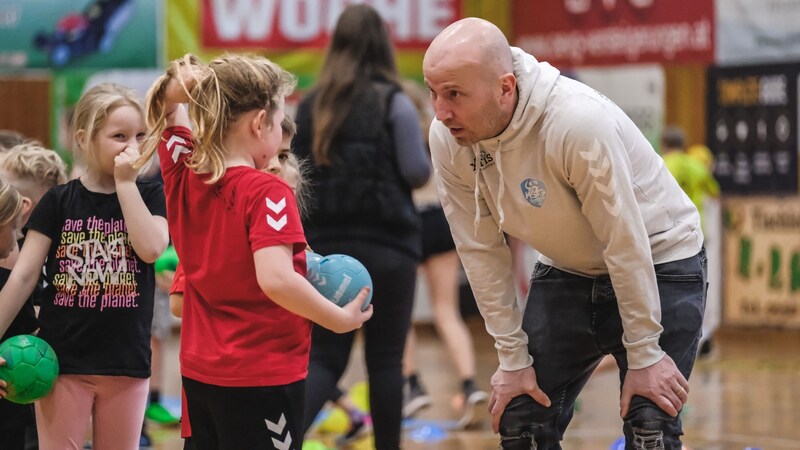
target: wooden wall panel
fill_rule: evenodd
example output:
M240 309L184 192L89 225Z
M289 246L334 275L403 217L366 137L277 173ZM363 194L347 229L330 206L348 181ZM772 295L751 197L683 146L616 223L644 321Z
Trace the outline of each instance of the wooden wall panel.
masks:
M0 129L8 129L17 131L30 138L40 141L47 147L51 147L50 128L50 113L51 109L50 96L50 79L46 77L0 77Z

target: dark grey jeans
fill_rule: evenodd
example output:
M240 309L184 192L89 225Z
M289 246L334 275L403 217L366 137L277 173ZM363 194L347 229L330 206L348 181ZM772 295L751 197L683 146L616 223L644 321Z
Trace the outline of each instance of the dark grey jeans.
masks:
M609 276L590 278L573 274L539 263L533 271L530 291L522 326L529 338L529 351L533 358L538 384L553 402L549 408L539 405L528 394L514 398L507 407L500 423L501 448L506 450L529 449L547 450L559 449L564 432L572 418L574 401L605 354L613 355L620 369L620 385L624 382L628 366L626 351L622 343L623 330L615 294ZM659 341L661 348L672 358L683 375L688 379L692 370L700 336L706 299L706 254L704 249L694 257L655 266L662 311L661 323L664 329ZM635 395L623 424L627 450L650 449L681 449L682 426L680 416L673 418L661 410L654 402Z

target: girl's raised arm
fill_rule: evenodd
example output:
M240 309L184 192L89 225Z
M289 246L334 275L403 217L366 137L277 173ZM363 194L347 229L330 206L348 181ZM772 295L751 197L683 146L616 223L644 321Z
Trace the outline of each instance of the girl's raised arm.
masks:
M203 76L203 66L199 59L192 55L188 54L182 58L172 62L164 75L156 80L147 93L145 108L145 116L148 134L141 157L136 163L137 168L143 166L152 156L156 151L163 132L167 128L174 126L192 127L186 104L193 101L191 93L197 83Z

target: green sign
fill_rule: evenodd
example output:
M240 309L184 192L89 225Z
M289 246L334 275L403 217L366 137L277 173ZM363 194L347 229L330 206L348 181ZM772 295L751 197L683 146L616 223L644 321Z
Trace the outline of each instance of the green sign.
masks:
M123 68L154 67L158 65L160 0L2 0L0 4L0 70L15 70L31 68Z

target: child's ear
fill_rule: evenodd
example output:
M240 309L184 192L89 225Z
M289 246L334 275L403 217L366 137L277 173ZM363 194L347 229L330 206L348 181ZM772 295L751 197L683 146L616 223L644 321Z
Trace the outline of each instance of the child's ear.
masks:
M81 148L82 149L86 147L86 134L85 130L81 129L80 129L75 132L75 140Z
M251 122L251 128L252 130L258 138L262 138L263 133L267 132L267 125L265 120L266 116L266 111L262 109L254 116Z
M34 207L33 201L28 197L22 195L22 209L19 218L20 222L19 226L20 228L26 224L29 217Z

